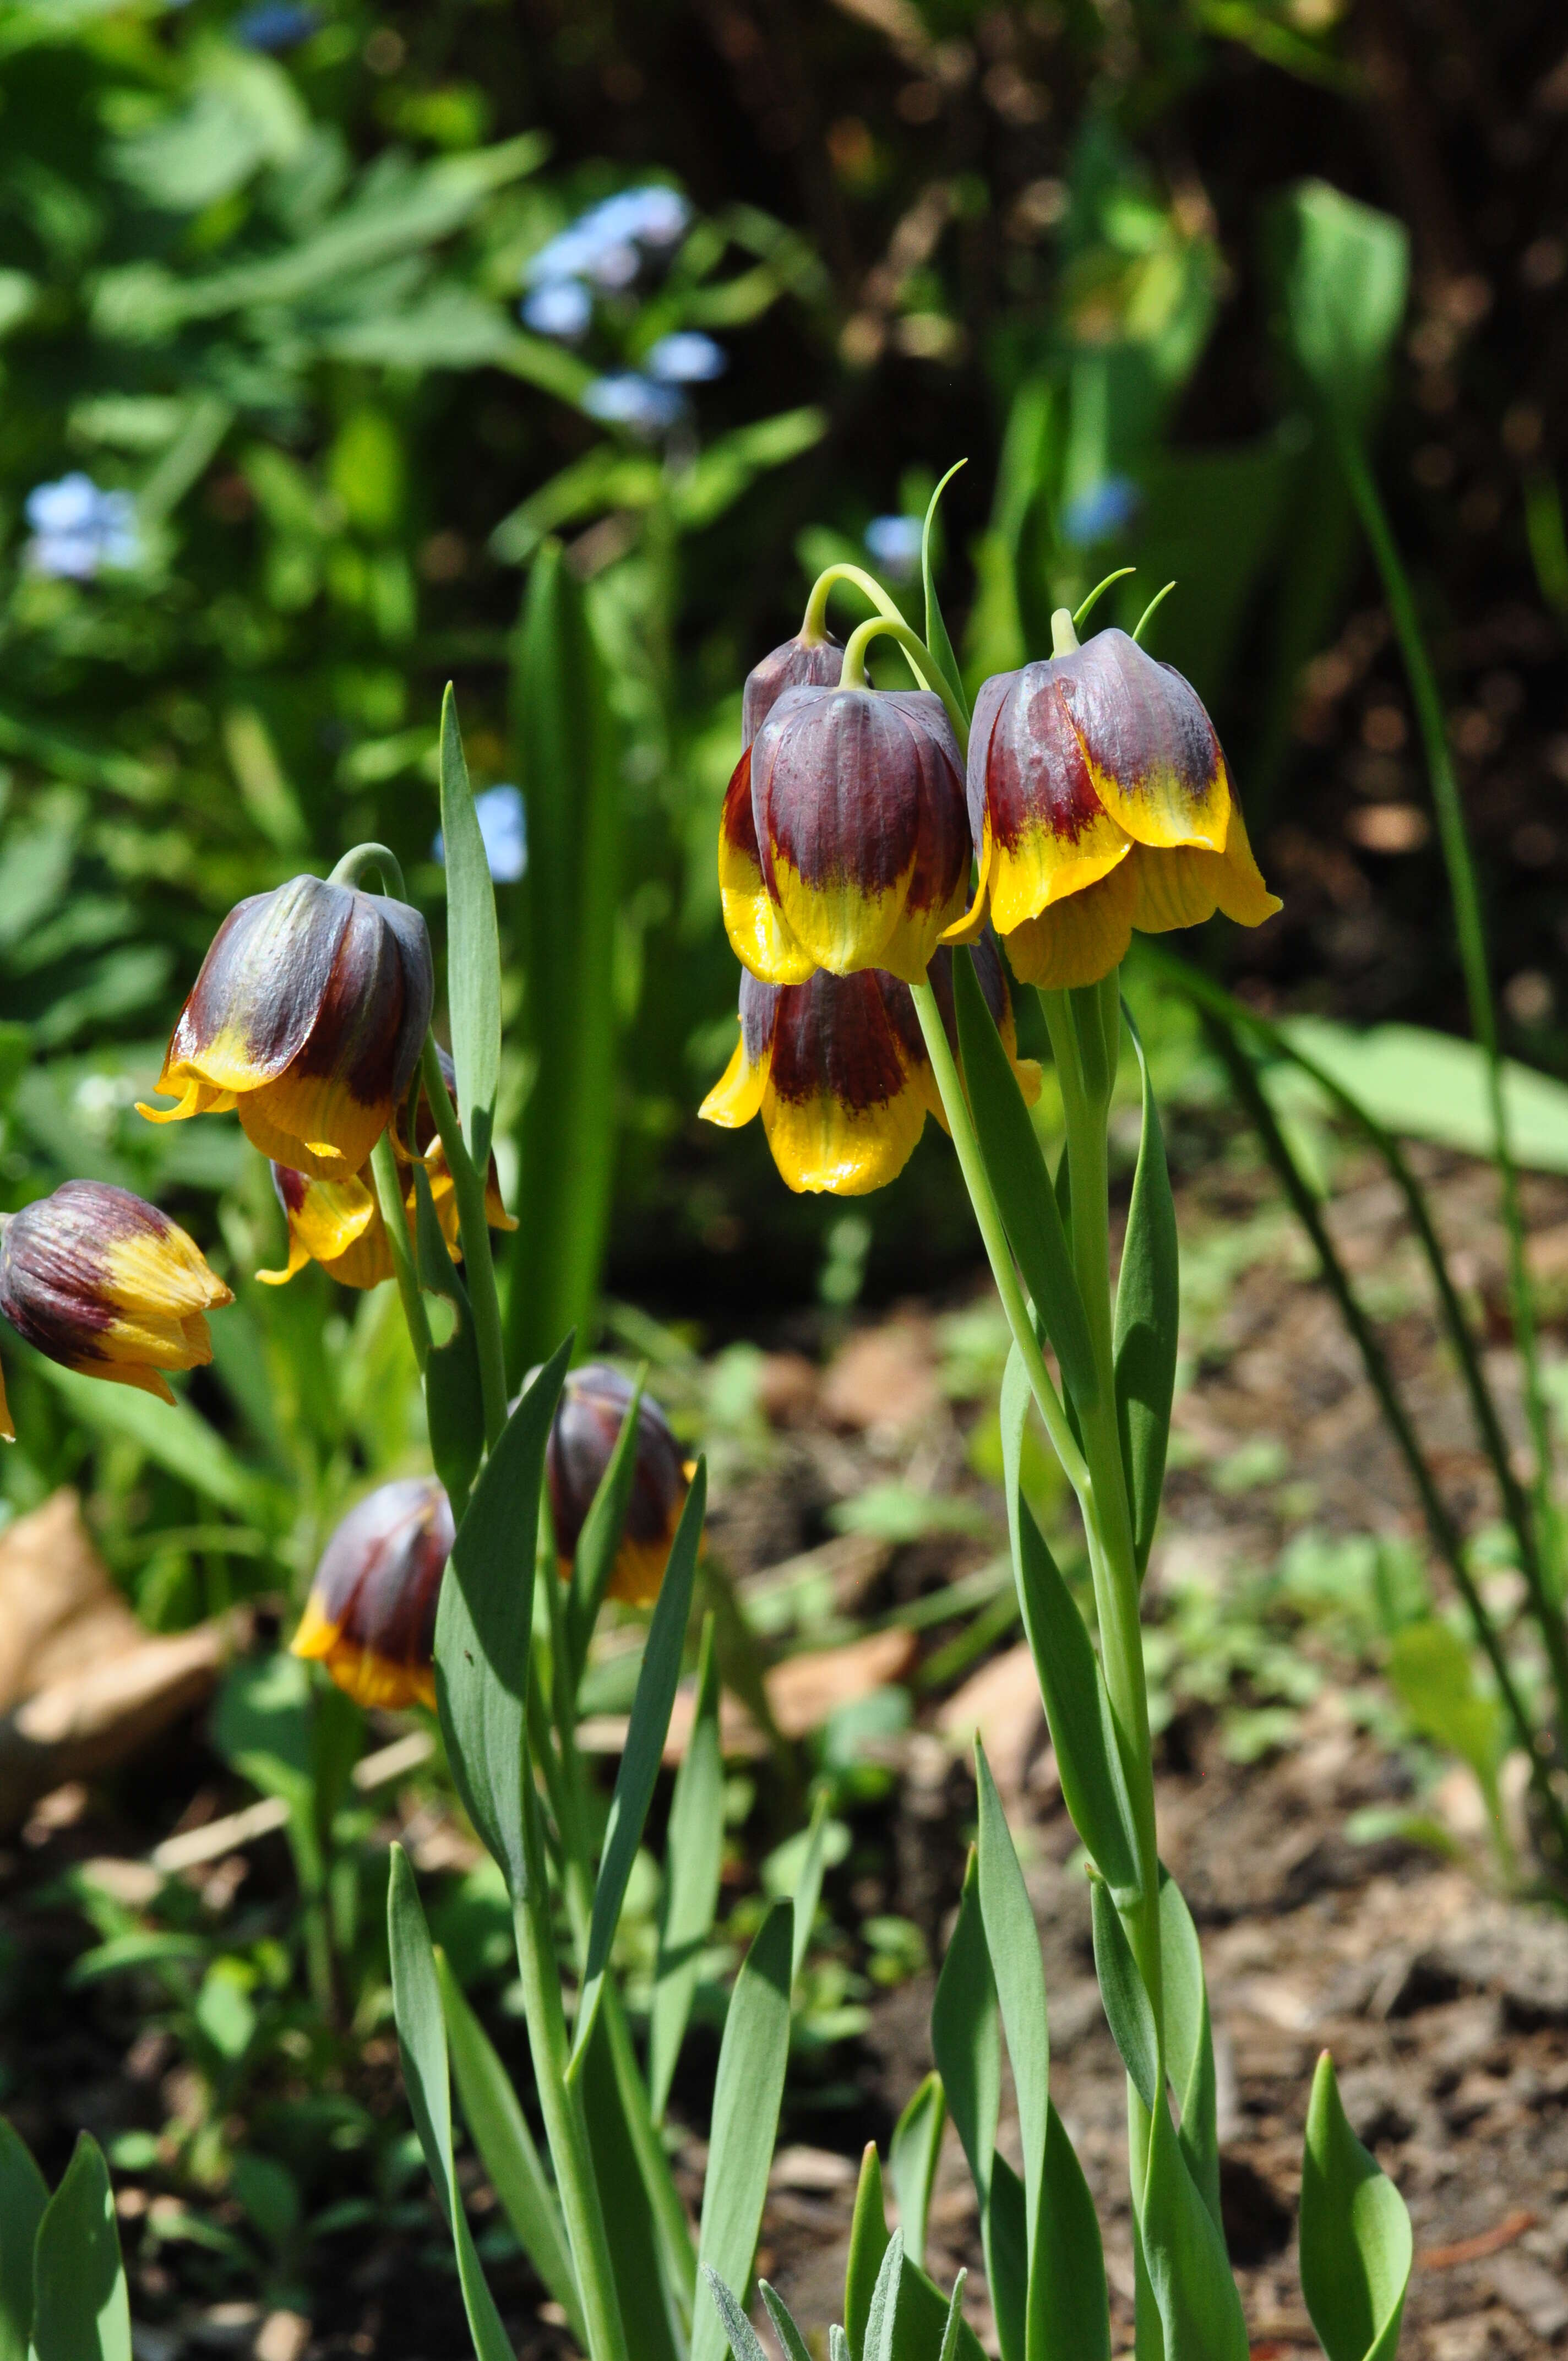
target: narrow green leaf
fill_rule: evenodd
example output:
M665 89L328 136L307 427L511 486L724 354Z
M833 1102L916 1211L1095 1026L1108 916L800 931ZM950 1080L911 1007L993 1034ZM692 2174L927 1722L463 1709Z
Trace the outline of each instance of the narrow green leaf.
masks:
M991 2184L1000 2100L1000 2040L997 2004L981 1913L977 1854L971 1849L962 1888L959 1910L938 1978L931 2013L931 2046L948 2103L962 2144L983 2216Z
M560 2209L512 2084L492 2044L461 1991L444 1954L437 1950L436 1962L442 2008L462 2110L476 2148L512 2231L552 2297L563 2306L571 2332L584 2350L587 2348L576 2283Z
M767 2361L767 2356L740 2301L727 2284L710 2266L703 2265L702 2268L730 2352L736 2361Z
M957 1022L965 1083L986 1169L1013 1253L1056 1353L1068 1388L1080 1409L1091 1408L1099 1396L1088 1325L1050 1177L1018 1085L969 956L959 956L952 968Z
M434 1468L453 1505L455 1517L461 1518L483 1454L485 1425L479 1364L467 1292L448 1251L434 1206L427 1170L422 1159L416 1159L413 1167L416 1209L417 1266L421 1287L450 1301L455 1314L452 1334L444 1345L431 1346L424 1379L426 1419Z
M435 1650L437 1700L451 1773L474 1826L502 1871L514 1903L527 1894L522 1802L527 1768L525 1728L539 1500L546 1441L571 1351L569 1337L523 1394L484 1468L457 1533L438 1603Z
M1142 1084L1142 1133L1115 1299L1114 1373L1117 1416L1129 1488L1136 1557L1140 1576L1146 1567L1162 1495L1177 1356L1179 1301L1177 1228L1158 1111L1142 1041L1129 1014L1126 1019L1139 1063Z
M985 1937L1011 2063L1019 2118L1031 2251L1036 2239L1047 2125L1049 2058L1047 1996L1039 1936L1005 1815L979 1738L975 1742L979 1825L978 1847L979 1890Z
M695 1993L702 1950L710 1937L719 1891L724 1843L724 1782L718 1717L720 1691L713 1616L704 1620L692 1731L674 1781L666 1838L665 1874L649 2026L649 2097L654 2121L662 2120Z
M938 2361L955 2361L962 2325L961 2300L968 2275L966 2268L960 2268L956 2277L948 2302L948 2313Z
M36 2361L132 2361L131 2322L108 2171L96 2142L81 2133L66 2172L38 2220L32 2263L33 2296L32 2352Z
M682 1664L696 1562L706 1509L706 1462L699 1459L674 1543L647 1637L627 1738L616 1780L594 1897L569 2077L573 2076L592 2031L608 1960L661 1763Z
M1003 2361L1025 2361L1028 2352L1027 2338L1030 2278L1028 2219L1025 2184L1004 2158L998 2153L993 2160L991 2185L981 2224L987 2276Z
M1216 2224L1221 2227L1216 2084L1209 2008L1200 1945L1190 1910L1174 1879L1161 1868L1160 1907L1164 2017L1168 2074L1178 2103L1180 2144L1194 2180Z
M697 2259L729 2283L745 2290L750 2280L782 2098L789 2037L793 1904L785 1899L773 1904L749 1951L731 1996L717 2074ZM694 2324L689 2361L720 2361L722 2334L718 2314L699 2312Z
M46 2181L25 2142L6 2119L0 2115L0 2361L27 2361L32 2326L34 2251L38 2227L50 2197Z
M1022 1442L1032 1395L1022 1357L1014 1345L1010 1353L1002 1388L1001 1421L1007 1510L1019 1599L1069 1815L1096 1867L1118 1897L1129 1901L1138 1891L1137 1847L1131 1800L1112 1708L1095 1647L1021 1491Z
M1398 2190L1354 2135L1344 2114L1331 2059L1325 2051L1318 2062L1310 2103L1304 2148L1299 2225L1301 2286L1307 2306L1328 2361L1391 2361L1398 2348L1404 2301L1413 2257L1409 2217Z
M983 2350L970 2327L960 2318L953 2321L951 2302L924 2270L905 2257L901 2274L894 2331L894 2361L938 2361L950 2333L952 2361L984 2361Z
M934 527L941 495L951 479L968 462L961 460L950 467L931 493L923 525L921 563L925 604L925 641L967 719L970 710L961 675L939 605L936 589L933 557Z
M1298 182L1284 201L1275 225L1275 256L1287 337L1295 360L1321 402L1359 422L1373 406L1403 317L1409 285L1409 235L1398 219L1355 202L1321 181Z
M890 2165L905 2257L917 2267L924 2263L928 2210L947 2117L946 2104L939 2076L933 2072L922 2081L899 2118L890 2145Z
M787 2361L813 2361L803 2334L788 2308L765 2279L760 2279L757 2286Z
M846 2333L839 2323L831 2323L828 2330L828 2343L829 2361L852 2361Z
M850 2227L844 2290L845 2328L853 2361L867 2361L866 2345L874 2293L885 2256L888 2236L880 2157L874 2141L867 2143L863 2152Z
M795 1938L792 1969L793 1978L797 1980L803 1967L819 1905L826 1861L826 1844L831 1798L830 1789L825 1784L817 1795L795 1892Z
M635 1471L640 1417L646 1370L640 1371L619 1431L616 1444L591 1502L579 1536L566 1606L565 1625L569 1658L567 1675L569 1694L576 1698L587 1658L588 1644L605 1598L624 1531Z
M440 797L446 882L449 1024L458 1104L466 1140L477 1170L485 1171L492 1143L501 1049L500 961L493 882L474 802L457 718L455 693L449 682L443 700L440 748Z
M1144 2255L1163 2331L1164 2361L1248 2361L1249 2341L1241 2305L1223 2238L1186 2164L1163 2092L1152 2111L1148 2169L1140 2225Z
M1108 2290L1100 2231L1093 2201L1063 2122L1053 2103L1048 2111L1039 2258L1032 2275L1037 2296L1038 2361L1109 2361L1111 2334Z
M594 2026L576 2073L592 2155L594 2178L609 2236L610 2261L619 2298L626 2361L678 2361L685 2341L673 2311L670 2284L660 2265L661 2241L649 2185L639 2159L628 2116L629 2100L619 2085L616 2061L611 2052L609 2010L596 2008Z
M435 1960L411 1867L400 1845L392 1845L388 1896L388 1927L394 2011L408 2098L426 2165L453 2237L463 2299L477 2361L512 2361L511 2349L480 2266L453 2170L452 2125L446 2042Z
M901 2238L895 2233L887 2242L872 2296L863 2346L863 2361L894 2361L902 2280L905 2267Z
M1163 2104L1158 2036L1152 2004L1111 1892L1097 1879L1091 1884L1091 1919L1096 1969L1107 2020L1130 2080L1147 2109L1154 2111L1158 2097Z

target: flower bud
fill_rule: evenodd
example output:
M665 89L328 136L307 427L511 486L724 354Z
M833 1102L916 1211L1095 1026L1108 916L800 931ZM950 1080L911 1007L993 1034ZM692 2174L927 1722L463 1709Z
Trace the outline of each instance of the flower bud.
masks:
M719 872L724 919L738 957L764 983L804 983L816 967L840 976L878 967L912 983L922 980L943 932L965 909L970 850L958 745L942 700L932 692L795 687L778 696L732 779L721 816Z
M740 997L741 1038L727 1071L698 1111L703 1118L731 1129L760 1115L778 1170L792 1190L856 1195L880 1189L898 1175L918 1142L927 1113L948 1126L908 985L877 970L840 978L819 971L801 986L773 987L743 972ZM1026 1101L1038 1097L1041 1078L1036 1061L1018 1059L1011 1005L994 940L986 933L973 948L977 972ZM929 975L949 1040L957 1049L950 952L943 949L933 956Z
M177 1121L203 1112L236 1108L246 1134L268 1158L314 1179L344 1182L360 1169L409 1089L428 1027L433 991L433 959L422 917L402 902L308 875L236 905L219 928L172 1035L157 1088L180 1101L173 1108L138 1110L154 1121Z
M334 1532L320 1560L302 1621L291 1645L295 1655L322 1661L335 1684L364 1706L394 1708L418 1702L434 1708L433 1637L441 1581L455 1536L447 1493L435 1478L427 1477L384 1483L353 1508Z
M843 645L827 634L809 641L799 635L781 644L751 668L744 685L742 702L742 749L749 748L767 716L784 690L799 686L837 686L842 671Z
M968 766L969 810L992 918L1019 978L1051 989L1087 984L1110 972L1125 955L1133 928L1152 933L1201 923L1218 908L1241 924L1255 927L1280 906L1257 872L1222 750L1202 702L1181 675L1146 654L1127 634L1108 629L1072 653L987 680L976 701Z
M74 1179L4 1220L0 1232L0 1312L27 1343L65 1367L175 1400L163 1371L206 1365L214 1357L205 1312L233 1301L232 1290L214 1273L191 1237L164 1213L122 1187Z
M557 1552L564 1576L575 1557L588 1511L616 1445L634 1389L621 1374L606 1365L590 1364L568 1372L548 1439L545 1462ZM689 1487L689 1466L660 1406L644 1392L641 1401L632 1481L625 1526L609 1584L609 1596L634 1604L648 1605L657 1598Z

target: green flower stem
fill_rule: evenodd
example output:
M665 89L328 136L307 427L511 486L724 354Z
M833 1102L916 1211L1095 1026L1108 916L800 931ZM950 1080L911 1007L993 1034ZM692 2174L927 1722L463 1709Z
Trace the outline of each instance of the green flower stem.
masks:
M505 1427L508 1415L508 1393L501 1316L485 1201L485 1178L470 1157L442 1071L433 1035L427 1035L423 1054L423 1081L455 1187L464 1258L466 1284L472 1310L480 1371L487 1447L493 1448Z
M427 1365L433 1342L404 1213L404 1200L389 1129L377 1142L370 1158L370 1182L388 1242L404 1318L422 1378Z
M1064 1100L1071 1182L1071 1245L1098 1378L1097 1401L1080 1416L1100 1546L1091 1555L1107 1689L1121 1739L1139 1841L1141 1894L1126 1927L1159 2022L1162 2005L1157 1863L1151 1743L1142 1639L1139 1581L1115 1402L1108 1217L1107 1123L1119 1045L1119 973L1114 972L1102 983L1075 994L1040 993Z
M845 688L866 687L865 653L872 641L879 636L891 637L904 650L927 685L941 697L961 751L967 752L969 728L967 716L925 642L903 620L879 615L857 626L846 645L840 684Z
M1501 1056L1480 897L1440 693L1420 622L1415 598L1361 441L1348 422L1336 421L1335 445L1341 466L1380 574L1409 676L1427 761L1441 845L1450 884L1472 1028L1486 1058L1488 1102L1508 1239L1510 1309L1524 1376L1524 1394L1535 1460L1534 1499L1541 1547L1559 1613L1564 1599L1556 1512L1552 1492L1552 1450L1549 1418L1541 1385L1534 1305L1526 1260L1524 1230L1503 1084Z
M626 2361L627 2347L607 2231L580 2096L567 2085L565 2071L569 2052L550 1909L548 1876L535 1793L531 1776L525 1782L523 1803L528 1892L514 1906L514 1925L526 2023L543 2116L581 2298L590 2361Z
M883 618L904 624L906 620L899 608L872 575L853 563L840 562L828 566L817 577L809 595L798 639L807 645L819 644L828 637L826 617L828 597L833 588L840 582L850 583L861 591Z
M959 1071L933 991L927 980L910 988L951 1136L1009 1326L1022 1356L1050 1441L1080 1501L1087 1503L1092 1489L1089 1467L1075 1441L1064 1408L1046 1365L985 1168Z
M400 862L389 848L378 842L367 841L352 848L337 862L329 874L328 883L357 886L366 869L374 867L380 869L384 891L398 900L406 900L406 887Z

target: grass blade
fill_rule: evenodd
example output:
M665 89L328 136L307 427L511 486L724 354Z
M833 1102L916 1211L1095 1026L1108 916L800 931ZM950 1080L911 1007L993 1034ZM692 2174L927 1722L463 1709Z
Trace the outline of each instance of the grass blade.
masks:
M750 2281L782 2099L789 2038L794 1905L786 1900L773 1903L752 1943L731 1995L717 2075L698 2252L699 2264L742 2291ZM721 2361L722 2326L718 2312L699 2311L694 2325L689 2361Z
M863 2151L851 2223L846 2265L844 2299L845 2331L854 2361L867 2361L866 2347L874 2295L887 2249L888 2237L880 2157L875 2141L868 2142Z
M826 1785L820 1789L816 1799L794 1896L795 1916L791 1982L800 1977L818 1908L826 1862L826 1840L829 1817L830 1791Z
M434 1207L428 1174L422 1159L412 1165L416 1202L417 1263L421 1287L450 1301L455 1316L452 1334L444 1345L432 1345L424 1373L426 1419L433 1465L452 1503L454 1517L460 1521L482 1456L485 1425L483 1389L467 1291L447 1248Z
M767 2361L767 2356L740 2301L725 2282L712 2268L705 2265L703 2271L734 2361Z
M704 1620L692 1733L674 1781L668 1825L665 1875L649 2026L649 2096L654 2122L662 2120L696 1986L701 1952L712 1930L721 1876L724 1837L724 1782L718 1717L720 1691L713 1616Z
M492 1143L501 1052L500 963L493 882L474 802L457 718L455 692L449 682L443 700L440 748L440 794L446 883L449 1027L455 1074L455 1095L466 1141L478 1172L485 1171Z
M1113 1351L1116 1407L1140 1577L1146 1570L1162 1495L1175 1376L1179 1310L1179 1260L1176 1222L1158 1111L1144 1047L1130 1014L1127 1017L1142 1082L1142 1133L1115 1297Z
M787 2361L813 2361L800 2328L782 2300L765 2279L758 2281L759 2290Z
M923 524L921 564L925 605L925 641L967 719L970 710L960 671L943 617L936 591L933 555L934 527L942 493L954 476L968 463L961 459L950 467L931 493Z
M928 2211L947 2116L946 2103L939 2076L932 2072L922 2081L895 2125L890 2147L890 2166L905 2256L912 2264L923 2266Z

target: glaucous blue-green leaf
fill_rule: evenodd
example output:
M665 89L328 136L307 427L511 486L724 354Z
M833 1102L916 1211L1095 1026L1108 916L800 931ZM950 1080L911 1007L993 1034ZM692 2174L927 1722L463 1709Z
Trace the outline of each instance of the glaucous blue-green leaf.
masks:
M767 2361L765 2351L737 2297L710 2266L703 2266L703 2271L714 2306L721 2322L724 2337L735 2361Z
M696 1990L702 1950L711 1933L719 1889L724 1842L724 1783L718 1718L720 1686L712 1614L705 1618L691 1735L674 1781L665 1841L665 1872L649 2024L648 2089L654 2121L663 2116Z
M961 2307L963 2291L967 2278L967 2269L959 2268L949 2297L938 2361L954 2361L959 2347L960 2332L963 2325Z
M793 1975L797 1980L804 1964L819 1903L826 1861L826 1853L831 1793L825 1784L816 1797L793 1896L795 1909Z
M1409 2215L1400 2194L1353 2132L1343 2112L1331 2059L1325 2051L1318 2062L1309 2109L1303 2159L1299 2230L1301 2287L1309 2312L1328 2361L1391 2361L1398 2344L1403 2305L1412 2261L1412 2239Z
M890 2146L890 2168L905 2256L913 2264L923 2266L929 2203L948 2114L939 2075L933 2072L923 2079L897 2121Z
M574 2336L587 2349L576 2278L560 2209L512 2083L482 2026L462 1993L443 1952L435 1954L441 2003L463 2114L486 2172L513 2233L553 2298L561 2304Z
M959 1045L964 1078L983 1160L1014 1256L1059 1361L1065 1382L1080 1408L1091 1408L1099 1394L1087 1321L1049 1175L1015 1076L968 955L954 958L952 972Z
M938 1978L931 2013L931 2047L949 2109L961 2141L983 2215L991 2181L1000 2103L1001 2059L998 2013L980 1899L978 1857L971 1849L962 1888L959 1910Z
M1287 195L1275 225L1277 269L1286 335L1292 355L1316 396L1327 407L1358 421L1374 404L1405 313L1409 274L1409 241L1403 225L1392 216L1357 203L1320 180L1299 181Z
M874 2293L886 2254L888 2237L883 2178L878 2149L874 2141L866 2143L862 2157L851 2221L846 2265L844 2301L845 2330L854 2361L866 2361L865 2346Z
M0 2361L27 2361L32 2325L34 2250L38 2224L49 2200L47 2183L25 2142L4 2116L0 2116Z
M1030 2353L1041 2361L1110 2361L1109 2299L1101 2235L1093 2201L1064 2124L1054 2103L1049 2105L1039 2238L1041 2253L1031 2272L1032 2290L1037 2290L1036 2329L1039 2342L1031 2337Z
M640 2160L630 2121L630 2095L619 2085L617 2062L610 2049L612 2001L606 1994L607 2005L595 2010L593 2026L574 2070L592 2155L594 2179L609 2236L611 2268L618 2293L626 2361L676 2361L685 2349L685 2337L660 2261L661 2238L647 2173Z
M887 2242L872 2294L862 2348L862 2361L894 2361L901 2288L905 2267L902 2240L895 2233Z
M455 693L449 682L443 700L440 745L440 794L447 901L447 983L452 1055L455 1070L455 1094L466 1142L478 1172L485 1171L492 1142L501 1051L500 961L493 882L474 802L457 718Z
M811 2354L797 2323L781 2297L765 2279L759 2279L758 2288L785 2357L785 2361L812 2361Z
M446 2042L435 1960L411 1867L401 1846L393 1844L388 1894L388 1928L395 2020L402 2059L405 2086L424 2159L454 2242L462 2294L477 2361L511 2361L511 2349L478 2260L453 2169L452 2125Z
M786 1899L772 1905L751 1947L731 1994L717 2072L697 2259L729 2285L743 2290L749 2285L775 2137L788 2051L794 1905ZM690 2361L720 2361L724 2334L718 2312L698 2310L694 2323Z
M970 709L959 668L936 592L933 545L935 522L941 496L948 484L967 462L961 459L949 467L932 492L923 522L921 565L925 606L925 641L967 719Z
M416 1202L416 1238L418 1274L422 1288L444 1299L453 1308L452 1332L444 1343L432 1345L424 1374L426 1420L434 1470L446 1490L456 1520L462 1517L483 1453L485 1423L479 1364L467 1291L448 1250L434 1207L427 1170L421 1158L412 1166Z
M569 1660L566 1671L569 1692L575 1698L587 1658L588 1643L607 1592L624 1532L636 1466L636 1454L645 1372L640 1370L620 1424L617 1441L593 1498L578 1540L565 1620Z
M1033 2250L1038 2221L1047 2122L1049 2059L1047 1995L1039 1936L1006 1818L980 1740L975 1744L979 1829L977 1851L982 1924L1013 2073L1024 2158L1026 2206Z
M1187 2166L1163 2092L1151 2114L1149 2154L1141 2225L1144 2256L1163 2332L1165 2361L1248 2361L1249 2339L1223 2237Z
M572 2060L567 2073L573 2073L592 2032L608 1960L662 1759L680 1673L706 1507L706 1463L699 1458L672 1547L646 1642L626 1741L614 1789L593 1902Z
M130 2313L108 2172L97 2143L80 2133L69 2167L38 2219L33 2254L32 2353L36 2361L132 2361Z
M1107 2020L1127 2073L1146 2107L1152 2111L1162 2090L1158 2032L1152 2004L1121 1917L1109 1889L1098 1879L1091 1883L1091 1920L1096 1970Z
M513 1901L523 1899L528 1884L523 1831L526 1708L540 1492L547 1437L572 1347L569 1338L521 1396L481 1474L458 1530L439 1598L435 1647L437 1700L450 1768L469 1817L505 1876Z
M1195 2181L1216 2224L1223 2228L1221 2216L1215 2071L1210 2016L1201 1949L1190 1910L1174 1879L1162 1869L1160 1875L1160 1911L1166 2069L1177 2103L1181 2147Z
M1099 1872L1118 1896L1128 1902L1138 1891L1137 1849L1132 1806L1112 1708L1093 1642L1022 1493L1022 1446L1032 1394L1022 1357L1014 1345L1010 1353L1002 1388L1001 1420L1006 1502L1019 1598L1069 1815Z
M1179 1303L1178 1235L1158 1109L1142 1042L1129 1014L1127 1020L1139 1064L1142 1085L1142 1133L1116 1290L1113 1345L1116 1407L1139 1572L1145 1571L1157 1519L1163 1485L1177 1357Z

